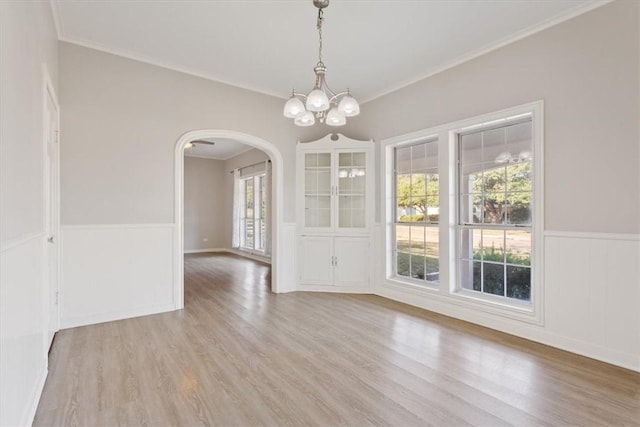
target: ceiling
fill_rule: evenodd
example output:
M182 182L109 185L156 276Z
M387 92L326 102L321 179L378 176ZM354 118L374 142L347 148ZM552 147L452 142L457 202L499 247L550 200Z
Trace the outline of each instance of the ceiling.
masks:
M220 160L227 160L252 149L253 147L239 142L235 140L222 138L204 138L199 141L204 141L213 142L213 145L207 144L201 144L195 143L192 148L185 148L184 152L185 156L206 158Z
M302 92L309 91L314 82L313 68L317 61L316 9L310 0L181 0L159 1L125 0L117 1L51 0L60 39L284 98L288 97L293 87ZM364 102L561 21L606 3L602 0L383 0L374 1L334 0L324 13L324 61L328 69L327 82L335 92L349 87L356 98Z

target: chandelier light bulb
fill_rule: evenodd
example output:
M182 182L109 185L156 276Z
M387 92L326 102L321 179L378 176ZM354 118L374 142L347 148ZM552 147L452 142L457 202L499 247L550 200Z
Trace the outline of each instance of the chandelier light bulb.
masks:
M288 118L296 118L301 116L305 114L306 110L304 105L302 101L296 97L292 95L290 99L286 103L284 107L284 116Z
M334 106L328 113L326 119L326 124L330 126L342 126L346 124L346 121L345 114L341 112L336 108Z
M320 89L316 88L310 92L307 96L306 104L306 108L308 111L317 112L325 111L330 107L329 100L326 93Z
M190 149L194 147L194 144L192 142L188 142L185 146L185 149Z
M309 110L302 115L296 118L295 117L294 123L299 126L311 126L316 123L315 122L315 116Z
M346 117L350 117L357 116L360 112L360 108L358 102L351 96L348 94L343 97L338 106L338 110L343 113Z

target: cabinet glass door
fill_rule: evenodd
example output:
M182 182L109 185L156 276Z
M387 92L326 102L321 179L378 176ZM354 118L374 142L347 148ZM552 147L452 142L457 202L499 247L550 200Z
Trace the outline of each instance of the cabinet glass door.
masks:
M314 228L331 228L331 192L332 188L331 175L331 153L325 152L317 153L305 153L305 189L304 198L305 220L305 227Z
M338 155L338 201L338 228L366 228L366 174L370 172L366 170L366 152L340 152Z

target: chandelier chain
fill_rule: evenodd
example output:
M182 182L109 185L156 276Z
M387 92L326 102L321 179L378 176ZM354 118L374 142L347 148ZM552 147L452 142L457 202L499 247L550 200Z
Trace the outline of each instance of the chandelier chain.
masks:
M323 11L320 7L319 11L318 9L317 27L319 35L319 52L318 50L319 63L322 63L322 48L323 44L322 31L323 15Z

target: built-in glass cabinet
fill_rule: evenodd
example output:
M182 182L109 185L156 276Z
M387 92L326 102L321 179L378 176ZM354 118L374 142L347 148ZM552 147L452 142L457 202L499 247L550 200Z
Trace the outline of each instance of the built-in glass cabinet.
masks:
M373 216L373 184L374 180L373 141L357 141L335 133L313 142L297 144L298 227L299 241L299 277L302 290L328 286L367 290L370 282L370 238Z

